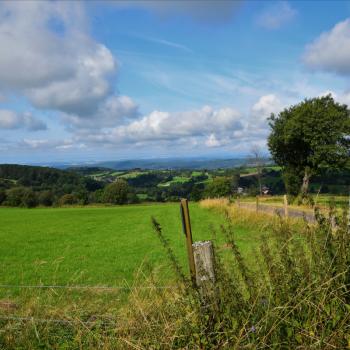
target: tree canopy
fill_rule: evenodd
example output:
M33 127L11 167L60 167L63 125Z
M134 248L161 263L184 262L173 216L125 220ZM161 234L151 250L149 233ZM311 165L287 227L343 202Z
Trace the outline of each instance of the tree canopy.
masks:
M271 131L268 140L268 146L274 160L278 165L282 166L285 176L291 183L286 182L287 189L296 188L296 183L300 184L302 194L307 193L310 177L320 173L326 169L338 169L343 167L349 161L350 139L350 119L348 107L335 102L331 95L326 96L303 100L305 101L285 109L277 115L272 114L269 120Z
M118 179L118 180L111 184L107 185L104 191L104 201L108 203L115 204L123 204L127 203L128 198L128 194L130 190L128 183L122 179Z

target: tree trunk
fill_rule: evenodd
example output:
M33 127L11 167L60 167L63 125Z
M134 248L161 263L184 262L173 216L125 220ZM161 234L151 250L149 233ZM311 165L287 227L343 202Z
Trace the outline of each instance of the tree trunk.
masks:
M261 174L258 170L258 180L259 188L260 196L262 196L262 187L261 178Z
M305 169L304 177L303 178L303 182L301 188L301 194L303 197L307 195L309 186L310 178L311 176L307 169Z

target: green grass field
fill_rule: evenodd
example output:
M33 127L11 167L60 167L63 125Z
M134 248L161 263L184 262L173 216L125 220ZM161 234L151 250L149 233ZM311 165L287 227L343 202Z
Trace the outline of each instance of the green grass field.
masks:
M136 271L143 265L142 269L155 268L160 269L166 278L171 278L172 274L163 249L151 226L150 220L152 215L161 223L164 232L181 263L187 272L185 242L180 219L178 204L157 204L153 205L139 205L118 207L86 208L19 209L5 208L0 209L1 230L0 235L0 284L20 284L98 284L119 285L121 281L131 281ZM224 219L216 213L192 204L190 208L194 241L211 239L210 226L218 227ZM255 233L237 229L238 242L245 251L254 240Z
M141 266L145 273L151 269L160 269L160 275L167 279L172 278L173 274L158 238L153 231L150 220L152 215L160 222L172 248L187 272L185 242L181 224L178 204L157 204L153 205L142 205L94 208L90 207L75 208L27 209L0 208L1 227L0 234L0 284L69 284L104 285L119 285L124 281L131 282L135 273ZM194 241L211 238L210 225L217 227L224 220L221 216L207 209L200 208L197 204L192 204L190 208ZM238 240L244 249L254 241L254 233L246 234L243 229L238 229Z

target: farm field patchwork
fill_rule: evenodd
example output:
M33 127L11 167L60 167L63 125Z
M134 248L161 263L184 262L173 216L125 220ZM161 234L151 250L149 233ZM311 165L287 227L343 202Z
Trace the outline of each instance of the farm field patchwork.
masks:
M135 273L141 266L144 271L155 268L161 271L165 279L170 279L173 275L163 248L151 226L151 216L155 217L163 227L163 232L187 274L185 241L180 220L179 204L156 204L113 207L58 208L44 209L23 209L1 208L0 213L1 226L0 235L1 243L0 250L0 284L68 284L91 285L120 285L122 281L132 282ZM190 207L194 241L212 238L210 226L218 227L223 221L222 216L193 203ZM247 252L258 232L248 231L237 228L237 243Z

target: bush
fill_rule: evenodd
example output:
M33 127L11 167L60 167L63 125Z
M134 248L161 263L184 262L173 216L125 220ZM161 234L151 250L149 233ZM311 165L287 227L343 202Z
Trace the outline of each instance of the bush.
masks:
M123 204L127 203L128 199L128 193L131 191L127 182L121 179L118 179L118 180L106 186L104 193L103 199L105 203L118 204Z
M6 198L7 198L6 193L4 190L0 190L0 205L5 202Z
M227 177L215 177L212 182L208 184L205 190L205 195L210 198L216 198L228 196L233 193L232 192L232 179L231 179Z
M54 201L54 196L52 192L50 191L42 191L44 192L40 192L38 196L38 201L40 205L47 206L52 206L52 205Z
M89 193L89 198L88 196L89 203L103 203L104 199L104 191L101 189L97 190L95 192Z
M16 187L7 191L7 197L6 204L10 206L17 207L21 206L22 201L22 197L25 189L24 187Z
M29 188L21 187L16 187L7 191L7 196L5 204L15 207L29 207L27 208L35 207L38 203L36 194L30 189Z
M37 206L38 204L37 194L30 189L27 188L23 191L21 207L22 206L29 208L32 208Z
M59 201L59 205L70 205L75 204L77 203L77 199L74 195L70 194L66 194L62 196Z

